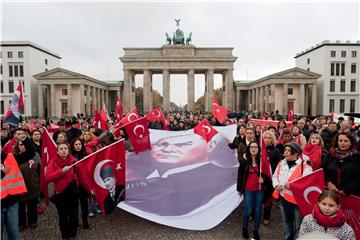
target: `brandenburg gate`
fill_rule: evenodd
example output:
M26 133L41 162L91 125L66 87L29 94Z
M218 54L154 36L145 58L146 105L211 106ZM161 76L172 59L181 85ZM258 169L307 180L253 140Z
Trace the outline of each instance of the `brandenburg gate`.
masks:
M178 28L171 39L166 32L167 40L167 44L159 48L124 48L124 54L120 59L123 65L123 70L124 74L123 81L123 98L124 106L131 109L135 106L135 74L143 74L144 79L143 86L143 100L144 112L148 112L153 108L152 103L152 74L162 74L163 78L163 97L162 110L170 110L170 74L187 74L187 111L194 111L194 83L196 74L205 74L205 111L212 111L212 104L214 81L214 74L222 74L222 88L223 92L222 105L232 112L234 109L234 77L233 77L234 63L237 58L232 55L233 48L198 48L191 44L191 32L186 39L183 31ZM177 27L179 27L179 20L177 20Z

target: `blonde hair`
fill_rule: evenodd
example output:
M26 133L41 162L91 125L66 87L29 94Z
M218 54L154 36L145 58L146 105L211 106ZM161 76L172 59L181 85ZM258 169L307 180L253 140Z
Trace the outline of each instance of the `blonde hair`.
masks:
M271 131L270 130L266 130L268 131L263 132L263 136L261 137L263 137L268 134L269 134L272 139L272 144L275 145L276 145L276 140L277 142L275 134Z
M324 142L321 136L319 135L321 134L316 133L312 133L309 138L308 144L309 143L311 143L311 137L314 136L318 139L319 139L320 143L319 141L319 145L322 149L324 146Z

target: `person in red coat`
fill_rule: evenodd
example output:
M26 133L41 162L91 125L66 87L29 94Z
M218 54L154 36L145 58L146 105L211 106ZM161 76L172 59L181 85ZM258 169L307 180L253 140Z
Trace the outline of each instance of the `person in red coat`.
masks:
M71 166L75 161L74 157L69 153L69 148L67 143L60 143L57 147L57 155L52 158L48 166L45 174L45 178L47 182L54 182L55 193L50 199L56 206L59 218L59 223L61 234L63 239L69 239L76 238L77 229L78 223L78 184L76 180L74 169Z

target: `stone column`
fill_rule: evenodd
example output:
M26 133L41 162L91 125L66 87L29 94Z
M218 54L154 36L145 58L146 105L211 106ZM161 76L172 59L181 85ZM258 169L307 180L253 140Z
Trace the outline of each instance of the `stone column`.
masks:
M260 94L259 99L259 108L260 112L263 112L264 110L264 87L262 86L260 87L259 96Z
M250 107L251 101L252 100L251 97L251 90L248 90L247 93L247 106L245 106L245 110L250 111Z
M94 108L98 109L97 100L97 91L96 87L92 87L93 90L92 91L93 97L92 95L92 100L93 108Z
M300 84L300 93L298 99L299 104L300 108L300 113L305 114L305 100L306 102L305 93L305 84ZM304 102L301 102L302 101Z
M259 111L259 88L255 88L255 109L253 110Z
M106 106L109 106L109 91L108 90L104 90L105 99L104 99ZM113 105L111 109L116 110L112 108L114 107L113 106L116 104L114 103L111 104Z
M251 108L252 111L256 110L256 99L255 101L256 97L256 90L254 87L251 91L252 95L251 93L252 97L252 102L251 100L252 106L252 110Z
M236 108L235 108L237 112L240 112L240 102L241 104L240 97L241 97L240 94L240 90L237 89L236 92Z
M68 116L72 116L73 114L72 98L72 86L71 84L67 84L67 95L68 111Z
M226 99L225 104L223 103L225 106L229 111L233 111L234 110L233 106L234 90L233 70L234 69L228 69L226 72L226 86L225 93Z
M50 116L51 116L51 101L52 103L51 98L52 98L50 92L50 86L48 86L50 85L46 86L46 96L47 112L47 117Z
M311 101L312 103L311 108L311 112L312 116L315 116L317 113L317 87L316 83L314 84L312 84L312 92Z
M101 107L105 101L104 90L105 89L100 89L101 101L100 100Z
M163 72L163 108L165 111L169 111L170 109L170 71L168 69L164 69Z
M88 115L92 115L91 111L92 111L91 107L91 103L90 99L91 89L90 85L87 85L86 88L86 114Z
M271 93L271 98L270 102L271 102L270 106L270 110L273 110L275 113L276 108L275 110L275 94L276 86L275 84L271 84L270 88L272 89L270 89Z
M187 99L188 97L187 110L190 111L194 111L194 97L195 99L194 92L194 80L195 74L194 70L188 70L187 77Z
M268 112L269 110L269 85L266 85L265 88L265 99L264 101L265 105L265 109L264 107L265 112Z
M99 111L100 111L102 107L101 98L100 89L98 88L96 88L97 98L96 96L97 101L97 103L96 101Z
M84 88L84 84L80 84L79 90L80 92L80 111L81 113L85 113L85 103Z
M151 74L150 70L144 70L143 74L144 78L143 84L144 82L143 93L143 111L145 114L149 112L151 109L150 110L151 92L150 82L151 80Z
M287 113L288 115L288 105L287 107L288 103L288 83L284 83L283 86L283 110L282 114L286 115Z
M44 85L40 84L38 86L38 113L39 117L44 117L44 104L43 99L44 101L43 96L43 86Z
M124 70L123 81L123 96L124 108L128 111L130 111L131 106L132 88L132 80L130 75L130 71L128 70Z
M50 99L51 103L51 117L56 117L56 103L55 88L55 84L50 84L50 93L51 99L50 97L51 101Z
M212 69L208 69L206 73L206 88L205 105L205 110L206 112L210 112L212 111L212 107L213 91L214 70Z

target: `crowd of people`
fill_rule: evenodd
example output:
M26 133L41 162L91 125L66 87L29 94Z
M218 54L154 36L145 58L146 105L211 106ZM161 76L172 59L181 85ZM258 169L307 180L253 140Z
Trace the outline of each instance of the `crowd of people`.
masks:
M282 115L274 113L268 114L254 113L228 113L228 119L221 124L212 113L174 112L166 113L168 121L149 122L149 128L176 131L194 128L201 120L207 120L211 125L222 126L237 124L236 136L228 147L237 151L239 163L237 190L244 198L244 207L242 219L243 239L249 239L249 220L254 219L252 238L260 239L259 231L261 224L268 226L271 222L271 215L273 204L280 205L284 232L284 239L296 239L301 235L313 231L325 232L340 239L355 239L354 232L346 222L346 218L340 209L338 194L360 196L360 126L355 124L352 118L340 119L336 122L325 116L312 119L301 117L294 120L290 129ZM94 126L94 119L80 114L68 119L25 119L17 127L12 127L7 123L1 122L1 180L15 176L13 169L16 165L6 165L14 158L20 171L15 174L21 174L27 190L26 194L22 194L21 186L10 189L6 195L1 194L1 207L2 211L1 234L5 228L9 239L20 239L19 233L26 228L36 229L38 216L42 211L42 195L39 184L42 142L42 134L45 128L52 129L55 123L56 127L52 137L57 146L56 156L51 156L45 175L46 181L54 183L54 195L49 199L57 208L62 239L75 239L79 224L79 204L81 210L82 228L89 229L88 217L93 217L101 212L94 196L78 183L76 171L71 165L103 147L108 145L121 138L125 138L127 151L133 151L124 129L119 136L114 134L115 126L110 124L110 128L106 130L98 129ZM298 206L289 186L290 182L308 174L319 168L323 168L327 190L320 195L313 214L302 219ZM261 149L262 140L265 145L271 167L272 177L259 174L263 155ZM278 125L256 125L252 119L278 120ZM311 160L304 158L303 154L313 152ZM20 180L13 185L20 185ZM12 145L10 151L5 149Z

